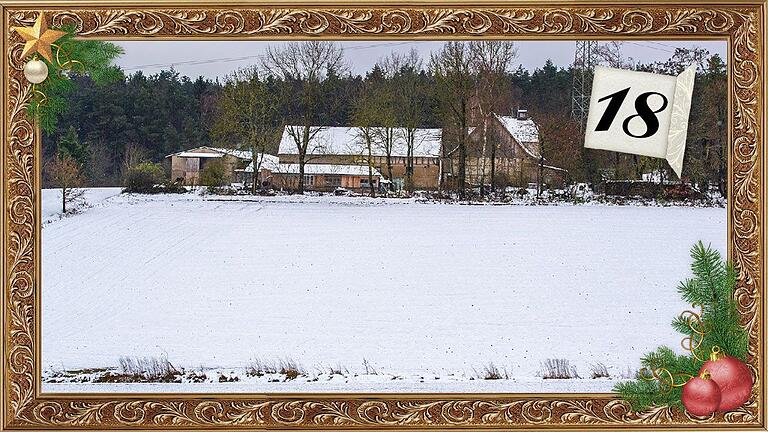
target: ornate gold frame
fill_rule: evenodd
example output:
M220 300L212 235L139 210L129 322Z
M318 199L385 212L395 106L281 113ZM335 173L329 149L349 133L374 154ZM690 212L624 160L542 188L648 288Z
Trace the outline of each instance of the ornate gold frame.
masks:
M593 1L585 7L572 2L547 0L538 2L487 0L481 4L458 0L380 4L364 2L315 5L283 0L279 3L216 4L211 0L179 0L159 5L145 0L76 0L39 3L0 1L3 31L2 135L3 229L3 357L2 429L55 430L78 428L119 429L168 429L183 430L260 428L331 429L408 428L623 428L632 425L657 425L672 428L714 427L765 430L766 389L764 377L766 353L764 313L765 235L765 113L766 0L733 1L645 0L632 4L615 1ZM751 402L737 411L699 419L669 408L657 408L644 412L631 412L627 403L609 394L482 394L340 394L198 395L164 394L57 395L40 393L39 379L40 180L39 132L24 115L31 88L22 75L21 38L8 27L31 24L40 9L54 26L74 22L81 37L112 39L166 38L183 39L295 39L314 37L340 39L536 38L541 39L718 38L729 42L730 161L729 234L730 257L739 270L738 298L743 321L750 334L749 362L757 378Z

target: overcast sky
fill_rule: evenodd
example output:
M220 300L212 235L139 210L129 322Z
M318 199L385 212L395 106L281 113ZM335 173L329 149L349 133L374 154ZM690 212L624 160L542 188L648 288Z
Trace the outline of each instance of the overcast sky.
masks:
M122 41L116 43L125 49L125 53L116 63L129 73L140 69L149 74L173 67L183 75L193 77L221 78L234 70L258 62L260 56L271 42L251 41ZM439 49L443 42L421 41L362 41L340 43L345 51L345 59L353 74L362 74L371 69L377 60L393 51L407 51L413 48L417 49L426 61L433 50ZM702 47L726 59L727 44L723 41L634 41L623 43L622 48L625 56L644 63L668 59L677 47ZM530 70L540 67L550 58L558 66L567 66L573 62L575 43L571 41L519 41L517 63Z

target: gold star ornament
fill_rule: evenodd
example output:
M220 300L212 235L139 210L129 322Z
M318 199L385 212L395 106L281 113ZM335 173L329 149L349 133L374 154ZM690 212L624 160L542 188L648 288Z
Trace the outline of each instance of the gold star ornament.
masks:
M51 45L57 40L67 33L62 31L48 29L43 13L41 12L36 19L35 24L31 27L12 27L26 42L22 54L22 58L26 57L31 54L38 53L48 61L53 63L52 56Z

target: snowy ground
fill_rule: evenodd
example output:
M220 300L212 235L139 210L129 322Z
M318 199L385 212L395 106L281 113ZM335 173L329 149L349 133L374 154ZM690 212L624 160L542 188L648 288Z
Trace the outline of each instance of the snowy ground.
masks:
M118 187L112 188L91 188L85 189L83 195L74 202L68 205L68 212L80 212L95 205L99 205L103 201L114 196L120 194L122 189ZM60 218L62 208L61 189L42 189L42 222L46 223Z
M85 391L304 392L606 392L626 370L639 367L639 356L661 344L678 347L680 338L668 323L687 306L676 296L676 284L689 274L689 247L700 239L726 251L726 209L718 208L583 206L470 206L344 197L229 197L213 199L189 194L160 196L111 196L78 214L43 224L43 390L47 392ZM178 369L207 375L202 383L134 384L55 383L67 371L86 368L115 368L121 355L167 357ZM283 359L300 363L305 374L289 381L284 375L246 376L247 367L257 360L275 362ZM552 358L568 359L583 379L545 380L540 377L541 361ZM590 379L590 366L599 362L608 366L613 379ZM483 369L492 363L510 379L483 380ZM219 376L238 377L238 382L219 382ZM331 367L346 371L340 375L330 375ZM57 195L43 192L44 201Z

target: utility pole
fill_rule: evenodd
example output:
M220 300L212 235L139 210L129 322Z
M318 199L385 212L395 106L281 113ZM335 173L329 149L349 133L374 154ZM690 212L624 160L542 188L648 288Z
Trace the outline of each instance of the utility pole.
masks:
M572 107L571 114L574 119L579 124L580 132L583 134L588 114L594 68L597 61L597 41L591 40L586 40L582 41L576 41L576 47L573 68L572 91Z

